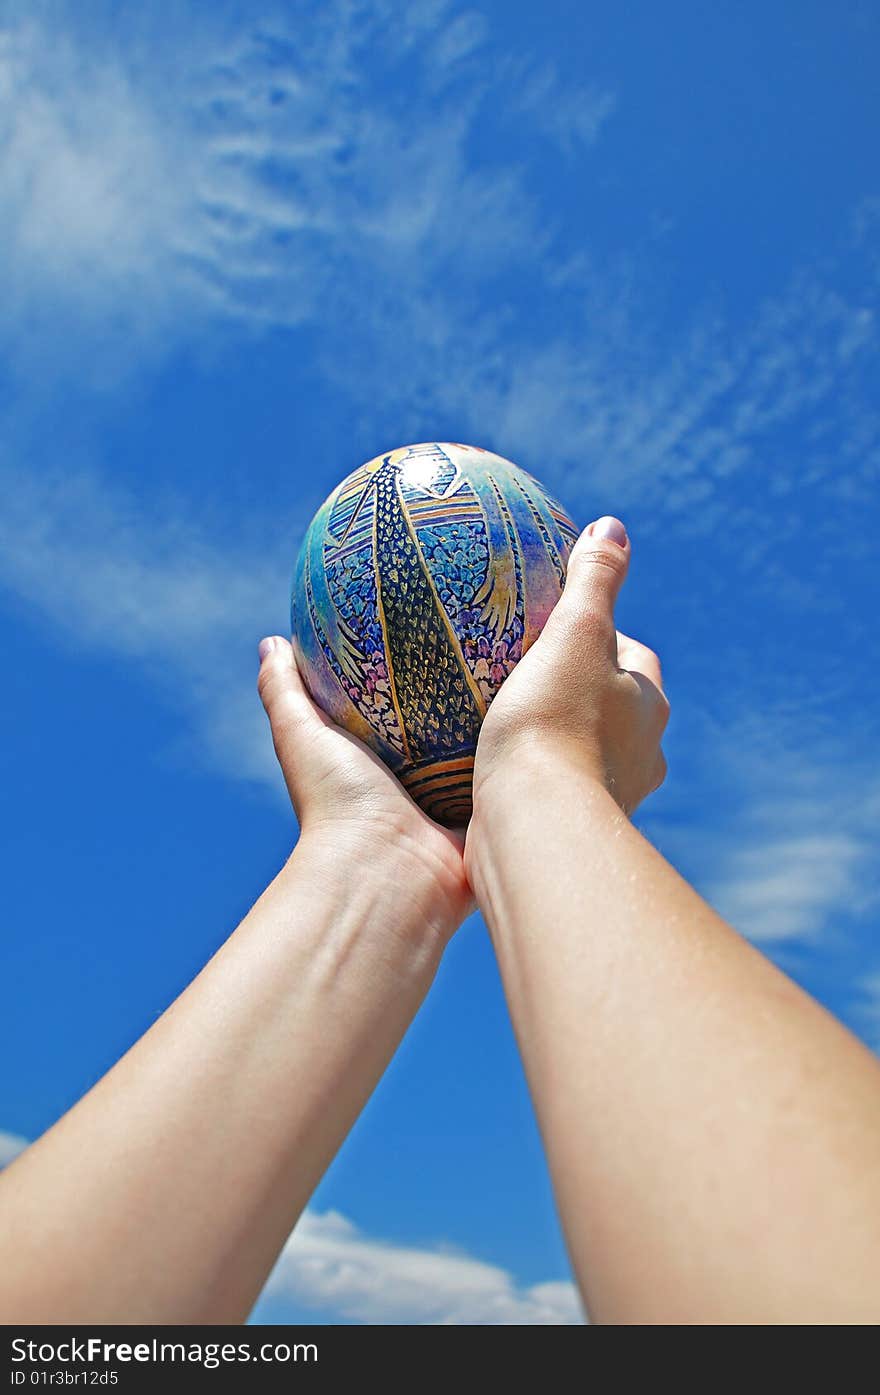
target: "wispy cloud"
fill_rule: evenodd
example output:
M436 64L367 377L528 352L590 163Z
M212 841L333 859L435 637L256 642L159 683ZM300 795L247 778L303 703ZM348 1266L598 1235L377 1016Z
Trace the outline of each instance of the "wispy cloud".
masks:
M4 435L0 578L7 590L62 627L68 641L129 655L189 712L204 749L229 772L278 781L252 690L252 644L261 631L286 628L283 601L295 540L307 519L243 519L234 546L224 532L229 520L207 518L200 499L197 527L184 497L161 502L114 480L107 463L60 446L43 421L57 375L67 374L84 401L181 349L211 345L217 336L315 324L328 379L363 403L432 397L466 342L466 358L498 351L504 313L485 314L473 325L463 311L480 286L549 242L519 161L472 164L467 144L491 93L505 81L484 58L489 31L482 17L441 0L400 10L390 5L264 6L257 21L193 21L183 37L172 24L121 18L94 27L78 8L57 3L0 11L0 269L5 311L0 340L19 381L0 404ZM565 97L554 70L517 59L523 102L534 105L549 83L562 113ZM587 97L571 95L584 128Z
M880 778L875 764L854 768L843 732L830 736L804 711L795 720L789 711L764 710L722 728L691 708L685 714L691 747L687 758L695 768L712 769L716 798L698 825L690 818L684 824L673 805L666 817L646 812L645 821L653 836L686 871L722 915L747 936L771 948L810 943L838 943L850 933L852 925L869 920L880 906L880 883L876 855L876 830L880 806ZM689 799L689 778L685 773L678 798Z
M599 84L566 85L556 70L507 52L482 15L442 0L412 4L261 4L257 19L212 5L182 22L133 6L94 31L95 5L0 6L0 347L17 378L15 405L4 383L0 582L75 644L125 655L186 713L203 755L224 772L280 786L254 684L254 639L284 625L290 547L307 519L241 519L233 542L227 520L177 502L123 485L99 456L52 465L58 444L39 416L54 375L67 375L89 405L121 377L143 375L183 347L206 353L217 337L287 331L310 328L324 381L389 444L420 432L426 421L452 421L476 443L493 444L542 474L582 518L609 508L629 514L645 539L686 518L688 537L712 537L723 579L835 620L854 645L877 643L848 630L847 596L869 575L875 530L825 527L826 512L848 520L874 507L880 476L880 419L874 386L880 347L880 205L866 201L836 258L800 269L735 332L718 307L697 306L670 335L651 286L652 270L633 271L633 247L599 264L586 226L573 237L537 193L536 170L513 137L518 122L586 177L617 97ZM804 714L760 715L766 733L712 732L686 799L723 763L731 807L717 810L717 830L657 825L659 837L728 917L754 939L781 946L829 935L841 914L862 916L876 904L869 856L879 811L876 782L835 749L805 760L782 748L806 742ZM577 1321L576 1294L567 1283L521 1288L508 1274L465 1255L387 1245L337 1216L308 1214L286 1249L268 1290L361 1321ZM822 528L823 547L809 549L809 567L790 543ZM0 1135L0 1160L17 1145Z
M833 927L835 916L850 912L854 890L861 886L861 873L871 848L866 839L847 833L817 831L827 824L822 806L793 811L790 805L763 806L760 821L770 827L759 843L736 848L728 857L724 876L711 887L711 898L724 916L755 940L774 942L795 939L811 939ZM787 816L794 811L800 821L814 824L814 832L791 836L787 831Z
M336 1315L336 1319L373 1324L566 1324L583 1322L583 1314L575 1286L569 1282L548 1282L526 1287L519 1285L507 1271L464 1254L448 1250L396 1245L366 1234L337 1212L306 1213L288 1242L264 1291L266 1299L287 1299L301 1306Z
M872 503L880 474L880 417L871 387L880 348L877 277L868 273L869 255L878 241L877 228L868 224L858 240L842 248L837 263L801 270L734 335L721 313L697 308L672 345L652 326L650 300L642 302L640 288L618 284L610 295L594 287L589 265L580 269L576 286L565 286L567 306L556 320L557 334L534 342L512 334L505 377L474 382L483 418L534 462L546 454L548 423L552 423L553 464L560 492L573 501L599 498L635 512L643 535L663 529L687 511L690 535L745 540L751 563L763 562L768 584L777 583L791 530L820 522L820 500L848 509ZM845 263L857 262L866 272L853 288Z
M4 348L29 371L39 355L85 366L61 328L94 338L116 327L115 340L129 339L129 356L177 317L185 324L190 294L182 300L180 241L191 215L193 176L187 142L166 115L145 101L125 63L88 49L63 26L50 30L21 10L15 21L0 29L0 250L4 291Z
M858 985L858 992L855 1010L865 1040L876 1052L880 1053L880 970L864 976Z
M22 1152L27 1145L28 1140L18 1135L0 1130L0 1169L8 1165Z
M136 662L164 696L185 709L200 738L203 755L224 772L281 787L264 717L255 693L256 642L264 632L284 632L287 622L284 588L276 583L289 571L291 557L276 555L257 537L243 534L234 541L206 534L182 512L171 512L145 528L138 511L140 502L124 489L110 487L83 469L34 472L6 469L6 504L0 515L0 580L23 601L50 618L62 640L77 647L114 653ZM288 530L279 526L276 547L298 532L304 520L293 519Z
M68 6L34 6L0 26L0 237L11 361L40 366L3 420L8 435L26 417L29 455L6 465L5 584L52 616L58 604L40 569L52 556L68 580L67 630L130 654L179 687L214 751L249 775L260 764L247 737L239 760L227 734L245 713L245 665L219 664L211 700L190 656L194 635L226 636L225 654L266 624L264 596L282 596L291 558L266 552L259 519L245 520L262 542L230 550L205 522L198 535L175 509L127 497L95 460L58 490L45 476L53 449L33 405L50 365L67 362L80 389L218 333L311 325L325 382L368 418L373 440L405 439L431 420L452 420L477 443L493 443L543 475L582 517L610 508L629 513L643 539L686 514L689 537L708 536L751 596L774 596L851 626L839 567L868 568L871 536L827 529L807 573L791 541L820 523L823 508L867 508L880 476L880 419L868 387L878 354L877 207L861 208L845 257L800 272L734 337L721 314L697 311L670 347L654 324L656 308L625 253L618 264L593 265L587 229L576 245L535 194L534 169L503 139L477 164L470 148L486 124L522 119L567 151L576 140L582 156L611 115L614 94L589 84L566 86L555 69L506 52L482 16L441 1L405 9L384 5L266 6L255 21L194 20L186 35L148 20L94 44L83 12ZM796 860L810 831L793 835L780 857ZM756 858L745 871L771 891ZM285 546L306 519L286 527Z
M383 4L270 7L250 26L194 26L186 38L189 68L181 80L176 33L141 28L132 42L93 46L74 9L54 7L67 21L49 42L37 19L21 19L0 32L0 90L6 98L0 174L0 248L10 281L8 321L19 346L67 313L100 327L123 362L147 339L165 349L222 321L243 327L315 325L323 370L368 410L380 398L401 432L428 405L544 467L574 506L613 496L659 527L672 513L699 505L697 528L708 534L733 510L750 521L756 547L768 530L753 527L766 497L787 501L817 476L850 504L868 496L880 473L880 419L863 376L878 354L876 209L867 201L836 266L804 268L734 337L722 315L697 310L670 349L653 322L660 310L624 248L617 264L593 265L588 228L576 243L536 194L535 169L500 137L493 158L473 161L471 139L517 118L582 159L614 108L615 94L589 84L566 85L555 68L506 51L481 15L442 2L397 9ZM752 507L738 497L735 481L751 466L767 481ZM799 430L796 471L777 435L792 422ZM866 275L840 275L842 264L862 260Z
M505 114L507 118L515 117L524 118L529 133L542 132L557 144L567 158L576 158L595 142L617 106L616 94L583 78L576 86L561 80L559 72L555 65L547 61L537 64L524 54L511 54L500 65L498 76L506 90Z
M471 165L466 144L492 92L504 90L503 74L482 59L489 36L485 19L445 1L406 7L347 4L265 6L251 24L193 22L183 38L188 64L181 70L179 32L163 21L109 25L113 44L71 5L35 6L0 25L0 239L6 294L7 347L36 351L52 326L67 320L128 360L196 336L222 319L253 327L327 322L344 307L356 340L386 327L389 309L404 317L441 318L437 281L493 274L548 242L523 169L516 161ZM564 139L593 139L611 99L607 94L565 93L553 67L517 59L520 100L535 113L546 90Z

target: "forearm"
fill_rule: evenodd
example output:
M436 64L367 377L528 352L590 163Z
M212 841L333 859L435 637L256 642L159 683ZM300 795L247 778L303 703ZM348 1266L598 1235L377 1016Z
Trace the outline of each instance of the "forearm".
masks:
M880 1318L880 1066L855 1039L720 920L630 824L601 786L552 768L515 774L489 788L475 816L471 873L494 943L545 1141L567 1239L590 1310L598 1320L848 1320Z
M432 980L449 928L432 922L430 902L393 849L377 849L371 866L346 872L345 850L301 843L284 869L198 978L111 1072L0 1179L0 1228L4 1261L0 1275L0 1314L5 1321L238 1321L244 1319L294 1222L387 1064Z

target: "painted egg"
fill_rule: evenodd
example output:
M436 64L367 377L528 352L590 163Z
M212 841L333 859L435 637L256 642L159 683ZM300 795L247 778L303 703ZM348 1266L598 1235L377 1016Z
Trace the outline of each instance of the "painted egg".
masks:
M291 611L293 642L300 670L314 699L335 721L366 742L384 760L427 814L448 825L465 824L470 815L474 754L481 722L500 685L540 632L563 587L567 560L578 531L565 511L532 476L509 461L480 448L452 443L425 443L396 449L367 462L347 477L321 507L309 527L296 564Z

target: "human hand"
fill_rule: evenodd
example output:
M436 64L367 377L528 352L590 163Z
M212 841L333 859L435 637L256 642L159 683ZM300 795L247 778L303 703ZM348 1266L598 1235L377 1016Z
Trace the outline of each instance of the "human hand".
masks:
M473 906L463 863L463 833L439 826L417 806L385 764L357 738L335 724L312 700L301 679L290 642L278 635L261 640L258 690L271 725L273 742L304 841L330 850L344 875L356 875L358 866L374 870L387 858L389 892L408 892L427 919L444 927L450 935Z
M615 518L603 518L587 527L570 555L565 589L538 639L505 681L484 719L477 748L474 778L474 825L479 826L480 809L486 790L522 766L536 778L553 762L604 784L627 815L663 781L667 765L659 744L670 712L656 653L615 629L614 604L628 569L632 549L623 525Z

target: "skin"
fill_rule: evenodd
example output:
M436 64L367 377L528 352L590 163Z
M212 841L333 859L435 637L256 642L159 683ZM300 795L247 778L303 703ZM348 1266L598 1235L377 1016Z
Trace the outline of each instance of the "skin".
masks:
M238 928L179 999L93 1090L0 1176L0 1322L243 1322L301 1210L381 1075L433 980L445 944L472 904L461 857L462 841L425 818L378 759L319 713L303 690L287 641L275 639L260 668L259 687L302 834L291 857Z
M541 637L504 685L483 724L475 771L475 808L467 839L466 868L492 936L546 1149L563 1226L582 1293L593 1319L604 1322L876 1322L880 1317L880 1063L855 1038L720 919L630 823L628 815L664 776L659 743L668 713L657 655L614 630L614 603L630 562L630 546L621 523L606 518L580 539L570 561L566 590Z
M720 920L631 825L628 816L666 772L659 744L668 714L656 655L614 629L613 605L631 556L623 525L605 518L587 530L572 555L564 598L491 707L478 742L474 814L466 840L432 825L370 752L319 714L302 687L286 640L267 640L258 683L302 834L290 859L232 936L173 1006L94 1089L0 1176L0 1321L166 1323L243 1321L298 1215L380 1076L433 979L443 948L477 894L495 945L578 1280L593 1319L606 1322L877 1321L880 1307L880 1065L855 1039Z

